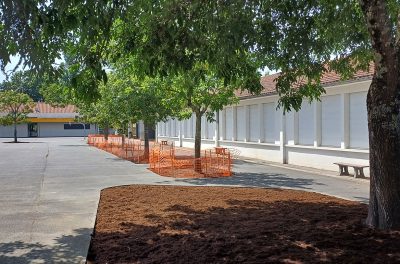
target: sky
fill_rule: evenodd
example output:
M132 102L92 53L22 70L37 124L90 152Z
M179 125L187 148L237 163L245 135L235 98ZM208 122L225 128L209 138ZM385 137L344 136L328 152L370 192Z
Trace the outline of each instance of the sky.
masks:
M9 73L9 71L10 71L17 65L19 57L17 56L13 56L11 59L11 63L7 65L6 70L7 73ZM3 82L6 78L6 74L5 76L4 72L0 71L0 82Z

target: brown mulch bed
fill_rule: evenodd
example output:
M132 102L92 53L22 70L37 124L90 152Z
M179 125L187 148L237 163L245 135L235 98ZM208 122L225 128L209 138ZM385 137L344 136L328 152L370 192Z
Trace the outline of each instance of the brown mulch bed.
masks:
M363 226L362 221L366 218L367 210L366 205L319 194L299 191L273 189L207 187L142 186L137 185L108 188L102 191L89 258L95 263L277 263L318 263L322 262L341 263L391 263L400 262L400 232L385 232L371 229Z

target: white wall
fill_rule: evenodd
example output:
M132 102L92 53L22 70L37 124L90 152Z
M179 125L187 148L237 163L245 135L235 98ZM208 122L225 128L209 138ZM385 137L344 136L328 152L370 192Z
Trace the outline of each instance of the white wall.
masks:
M309 102L305 101L303 101L301 109L298 113L298 143L302 145L313 145L314 143L314 136L315 138L314 131L314 105L315 103L310 104Z
M225 128L225 134L224 138L227 140L232 140L233 138L233 111L232 107L227 107L226 110Z
M201 138L203 139L207 139L207 121L205 116L203 115L201 118Z
M96 131L96 126L93 124L90 125L90 129L64 129L64 123L38 123L38 136L41 137L75 137L86 136L89 134L94 134L98 131Z
M193 123L194 121L193 114L189 119L185 120L184 119L184 123L185 129L184 138L194 138L194 127Z
M296 144L296 139L295 141L296 136L295 135L295 130L298 128L294 127L298 124L295 124L294 120L296 113L292 111L285 114L285 118L286 136L286 141L285 143L292 145Z
M276 162L286 162L291 164L333 170L337 169L333 163L341 161L358 164L368 164L368 137L366 103L366 93L371 81L358 81L325 88L327 92L321 98L321 102L303 102L301 110L297 113L293 112L287 113L284 117L281 110L276 109L278 97L274 95L241 100L237 106L228 106L220 112L219 125L220 138L215 139L215 123L210 123L203 119L203 149L217 145L238 150L242 156L261 159ZM194 141L190 137L194 137L194 119L184 121L185 135L181 145L185 147L194 147ZM167 134L163 136L169 138L177 138L172 134Z
M215 138L215 134L216 124L215 122L207 122L207 138L212 140L213 139Z
M14 126L0 126L0 138L3 137L14 137ZM26 124L18 124L17 127L17 137L28 137L28 125Z
M239 141L244 141L246 137L246 122L247 122L246 118L245 107L243 106L240 106L236 107L236 112L237 119L236 126L236 133L237 131L236 140Z
M360 148L364 149L368 148L368 124L367 113L366 100L367 92L359 92L350 94L349 122L350 130L350 148Z
M320 169L331 170L335 171L338 170L338 166L332 163L338 162L353 163L357 164L368 165L369 156L368 151L360 152L345 150L330 148L314 148L312 147L304 148L296 146L288 146L287 149L287 159L289 164L293 164L298 165ZM363 172L367 175L369 174L369 170L367 169Z
M329 96L323 96L321 99L321 107L322 111L321 114L321 127L322 125L321 134L321 142L322 146L326 146L341 147L341 121L342 123L340 112L341 114L340 107L340 95L331 95Z
M64 130L64 123L38 123L38 137L71 137L86 136L89 134L93 134L97 133L96 126L93 124L90 125L90 129L82 130L84 129L70 129ZM13 137L13 126L0 126L0 137ZM19 124L17 127L17 137L28 137L28 124Z
M249 106L249 141L254 142L258 142L260 139L260 119L259 106L256 104L254 104Z
M264 127L264 137L263 142L274 143L277 138L276 139L276 135L275 131L279 128L276 127L276 113L275 104L276 103L273 102L269 103L263 104L263 111L264 121L263 119Z

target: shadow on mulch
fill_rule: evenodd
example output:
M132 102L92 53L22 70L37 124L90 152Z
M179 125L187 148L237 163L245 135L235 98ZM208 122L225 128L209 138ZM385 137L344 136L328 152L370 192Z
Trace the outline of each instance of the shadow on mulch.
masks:
M274 263L278 262L293 263L318 263L322 262L341 263L400 263L400 232L382 232L365 227L362 223L367 213L366 205L314 193L290 190L243 188L204 187L144 186L122 186L102 190L94 234L89 257L95 263Z

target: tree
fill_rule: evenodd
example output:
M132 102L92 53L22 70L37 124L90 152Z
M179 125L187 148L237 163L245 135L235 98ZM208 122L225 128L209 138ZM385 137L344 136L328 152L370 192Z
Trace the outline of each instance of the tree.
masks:
M397 0L288 0L276 1L270 0L256 1L138 1L132 4L128 1L82 1L75 6L62 1L29 0L1 1L0 24L0 61L3 68L8 62L11 54L19 53L24 60L35 68L44 68L52 63L64 46L63 39L74 39L83 63L95 72L94 76L99 79L105 54L115 57L129 53L139 61L141 71L150 74L173 75L192 70L197 63L208 63L213 71L227 83L240 76L248 78L248 83L242 87L254 91L258 90L254 77L254 68L242 61L250 52L263 61L261 65L282 73L276 81L277 91L280 96L280 105L286 111L299 109L303 98L317 99L324 91L320 84L322 73L335 70L344 78L349 77L358 69L366 69L372 60L375 71L367 99L370 147L371 192L367 225L387 229L400 227L400 168L396 165L400 163L399 62L400 25L399 21L400 5ZM119 48L106 52L112 35L114 39L112 44Z
M121 99L127 106L128 116L132 117L135 120L139 121L139 120L143 121L144 127L144 152L145 157L149 157L149 129L154 128L156 123L164 120L170 116L174 116L179 107L175 98L168 96L164 88L169 85L169 81L164 79L148 77L143 79L139 79L133 75L127 76L123 76L121 72L116 76L120 76L120 83L115 83L115 85L119 85L125 87L125 96L121 97Z
M95 79L101 79L105 77L105 72L102 68L102 50L109 39L109 32L115 17L120 14L124 4L129 4L128 1L116 1L112 0L100 1L74 1L20 0L12 1L6 0L0 2L0 44L0 69L4 71L12 56L19 56L19 61L15 68L21 65L36 72L45 73L49 76L58 75L57 63L65 51L73 49L82 56L80 61L75 61L75 66L81 64L85 66L77 75L76 79L83 79L84 75L93 74Z
M359 69L367 69L373 60L375 71L367 99L370 146L371 191L368 217L366 223L371 226L385 229L400 228L400 169L397 165L400 161L400 83L399 79L400 47L400 4L394 0L336 0L332 1L288 0L278 1L269 0L265 1L233 1L228 4L224 1L212 1L199 3L198 1L162 1L142 7L139 13L128 9L124 22L116 25L124 37L117 38L122 45L122 51L135 53L142 62L141 67L150 74L154 71L161 73L167 72L172 74L191 71L197 63L209 62L219 77L226 78L224 82L229 81L233 75L252 76L249 63L242 63L243 67L237 66L246 53L256 54L258 59L262 59L262 65L282 73L276 81L277 90L280 97L280 105L286 111L299 110L303 98L314 100L319 98L324 91L320 81L323 74L328 71L335 71L345 78L352 76ZM231 53L232 49L237 50L236 54ZM246 85L252 91L258 91Z
M0 91L0 113L4 113L6 115L0 117L0 124L5 125L14 125L14 143L18 143L17 136L17 124L22 123L27 121L27 115L32 112L34 105L33 101L28 95L10 90L5 91Z
M27 94L36 102L44 100L40 92L41 86L45 83L44 79L38 76L33 72L27 71L18 71L13 74L10 80L4 80L0 85L0 90L12 90Z
M205 115L209 121L214 121L214 115L216 111L222 110L224 106L238 102L234 91L240 86L234 85L226 85L223 80L219 78L212 72L208 69L207 65L199 65L193 70L175 77L174 78L173 84L170 89L170 95L181 100L181 104L182 106L181 115L185 116L189 111L190 115L194 112L195 116L195 158L200 158L201 154L201 121L203 116ZM201 170L200 165L195 170Z
M271 69L280 70L281 74L276 83L281 105L285 110L300 109L302 98L317 99L324 91L320 83L321 75L328 71L337 71L343 78L350 77L357 69L367 69L373 60L374 73L367 97L370 156L370 171L371 175L369 211L366 222L369 226L387 229L400 228L400 169L398 165L400 161L400 71L400 5L398 1L365 0L355 1L338 0L334 1L271 1L261 1L255 25L259 28L257 51L265 58L265 64Z
M104 135L107 141L110 127L117 129L125 129L133 118L129 116L127 102L121 99L123 98L124 87L117 85L118 81L112 74L108 83L100 85L99 90L99 97L97 100L89 102L79 99L75 99L74 101L78 106L81 117L80 118L86 122L99 124L104 130ZM64 88L63 87L64 94L66 88L68 92L71 87Z
M187 1L161 1L155 5L147 3L142 3L138 6L128 7L123 17L116 21L111 32L114 40L111 46L113 51L110 57L114 60L124 58L129 53L129 61L135 69L138 75L165 76L173 80L173 86L164 88L173 97L179 99L183 109L181 113L187 117L188 111L196 114L195 153L195 158L200 158L201 148L201 119L205 114L209 120L213 120L214 112L235 101L234 90L239 89L247 89L253 92L257 92L261 90L259 69L260 63L251 52L253 46L247 37L255 30L251 22L252 10L245 7L245 3L237 1L231 5L220 6L214 2L194 3Z

